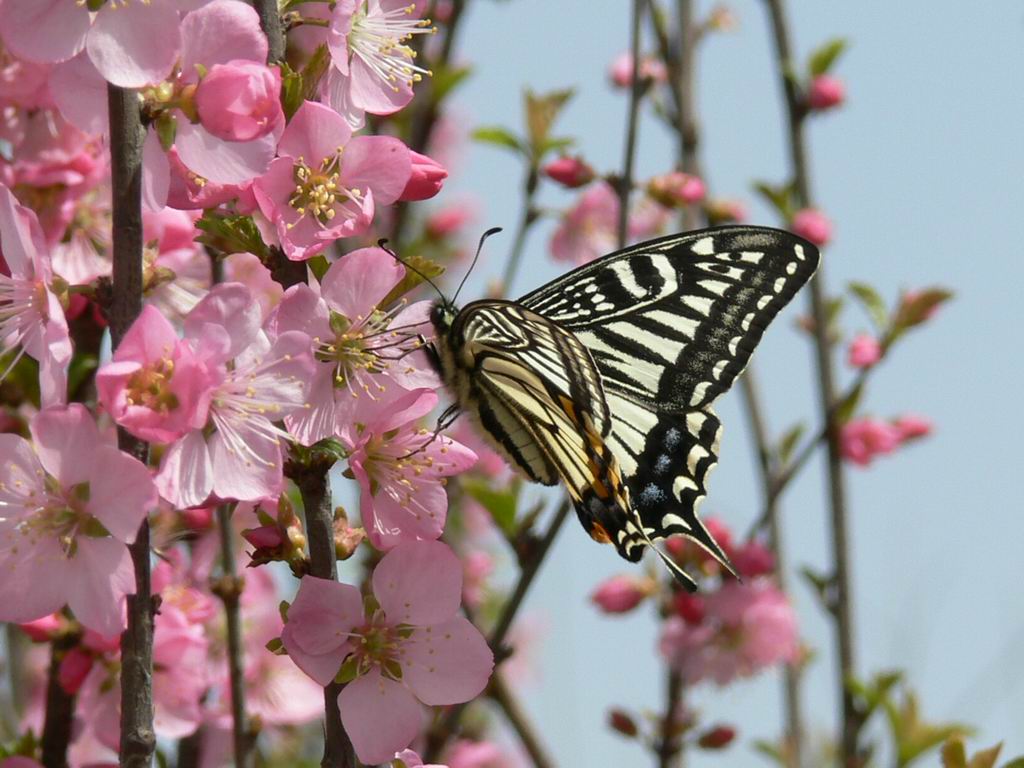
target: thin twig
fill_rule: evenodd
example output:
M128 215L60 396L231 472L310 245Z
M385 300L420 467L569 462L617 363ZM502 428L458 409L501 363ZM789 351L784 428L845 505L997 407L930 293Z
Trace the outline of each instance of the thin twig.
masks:
M671 668L667 675L665 712L661 725L662 729L656 752L659 768L676 768L681 764L683 753L682 743L676 727L676 717L683 695L683 683L681 673Z
M244 656L240 611L240 599L244 586L244 579L238 576L236 563L234 543L234 532L231 522L231 507L223 503L215 509L220 540L221 558L221 575L214 586L214 591L223 602L226 620L228 663L231 698L233 748L236 768L245 768L248 764L248 755L252 741L252 735L249 731L245 705Z
M854 632L850 582L848 529L844 475L839 444L839 429L833 405L837 401L828 333L823 267L819 266L817 274L810 284L810 300L813 319L820 406L827 433L827 470L834 569L835 600L832 607L836 622L838 654L837 685L841 694L842 725L840 743L840 763L848 765L858 757L857 741L860 724L852 696L845 682L855 674ZM790 156L797 202L802 208L811 205L812 197L810 186L804 127L807 112L794 77L795 65L783 0L766 0L771 21L779 78L786 97Z
M489 644L499 663L505 657L504 648L505 639L516 615L557 534L568 515L570 504L563 501L556 511L543 537L535 542L529 557L523 565L520 575L512 594L506 602L489 638ZM449 740L454 734L466 704L456 704L449 708L436 729L429 735L425 760L436 760Z
M310 574L314 577L337 580L337 560L334 539L334 522L328 474L330 463L313 461L309 466L302 466L293 476L299 488L303 502L310 557ZM353 768L358 765L351 742L341 722L338 699L342 686L336 683L332 683L324 688L325 715L325 750L321 764L322 768Z
M640 29L643 0L633 0L632 7L630 42L632 65L630 95L623 163L623 169L619 182L619 200L620 206L617 231L618 247L623 248L627 241L628 229L629 200L632 187L639 112L641 97L640 60Z
M534 163L530 161L524 184L524 193L523 212L515 234L513 244L502 279L502 291L507 293L515 277L525 249L526 238L529 230L538 219L540 214L535 205L535 200L539 179L538 171Z
M140 119L140 104L137 92L108 85L108 102L110 134L112 204L112 244L113 262L112 295L109 313L112 342L115 349L141 310L143 279L143 248L141 205L141 183L143 128ZM141 524L133 544L129 545L135 580L135 594L127 596L127 628L121 639L121 678L120 767L125 768L149 768L155 748L153 724L152 672L153 620L156 606L151 591L149 522L147 518ZM145 462L148 452L146 444L118 428L119 448Z
M696 105L696 61L695 50L697 38L694 21L694 0L678 0L677 5L678 63L679 76L677 83L677 110L676 125L679 142L680 167L683 172L701 177L697 150L699 139ZM701 215L696 205L686 205L683 209L684 228L688 230L696 229L700 224L699 220Z
M516 733L525 750L532 761L534 768L552 768L555 764L540 741L522 709L521 705L506 681L502 672L496 668L489 685L488 695L499 707L510 725Z
M45 717L42 736L42 765L46 768L68 768L67 751L71 741L76 695L67 693L59 681L61 663L66 653L78 645L80 637L76 634L56 638L51 644L51 653L48 671L45 705Z

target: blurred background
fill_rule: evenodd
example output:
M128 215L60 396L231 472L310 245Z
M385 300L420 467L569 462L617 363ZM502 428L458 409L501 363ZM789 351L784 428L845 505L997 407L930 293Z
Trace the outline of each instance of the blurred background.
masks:
M860 676L903 668L929 719L975 725L974 748L1005 740L1004 759L1024 752L1024 607L1019 480L1024 413L1019 405L1023 219L1017 210L1024 195L1024 106L1019 86L1024 70L1024 9L1018 1L865 3L790 2L789 9L798 59L830 38L845 37L850 44L834 71L848 87L846 105L809 123L812 195L836 227L823 261L828 291L836 293L852 280L870 283L891 303L901 290L939 284L957 293L928 326L907 338L873 376L860 412L888 417L912 411L933 420L935 434L864 469L848 465L856 662ZM619 618L600 615L587 598L600 581L629 567L570 522L561 533L522 611L538 672L521 681L527 706L560 765L647 765L651 757L604 726L610 706L659 712L664 698L664 670L656 651L656 620L644 609ZM522 129L522 90L577 89L556 127L600 173L620 169L628 95L609 86L606 73L614 56L628 48L629 3L531 0L470 3L458 47L475 72L456 94L454 112L464 133L482 124ZM746 201L751 223L779 224L752 190L752 181L784 182L788 173L784 115L765 6L755 0L730 2L738 28L708 37L697 54L702 163L713 192ZM474 231L502 225L506 232L490 241L462 299L480 296L500 274L521 208L522 165L511 155L492 146L472 143L445 197L472 200L478 215ZM772 431L777 436L798 421L820 429L810 339L794 329L807 297L800 295L773 326L754 357ZM778 737L783 719L780 675L774 672L720 689L704 683L688 697L705 721L735 723L741 740L724 753L691 752L691 765L747 766L764 762L749 747L750 739ZM725 427L720 463L702 511L744 533L760 509L755 457L735 390L717 405ZM836 732L833 629L804 580L790 575L804 641L817 653L808 668L802 693L812 742ZM823 466L815 459L783 496L781 511L791 570L807 566L826 573L831 563ZM511 295L519 295L565 270L548 255L553 219L533 231ZM638 178L672 170L676 141L646 112L639 127ZM842 319L848 335L870 328L868 318L848 304ZM546 186L540 200L543 207L567 207L575 197ZM843 384L853 372L836 356ZM698 2L700 16L713 5Z

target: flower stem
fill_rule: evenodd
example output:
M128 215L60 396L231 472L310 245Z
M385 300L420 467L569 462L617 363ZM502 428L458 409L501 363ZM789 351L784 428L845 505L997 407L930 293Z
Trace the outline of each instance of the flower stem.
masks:
M213 590L220 598L224 606L227 634L228 665L231 700L233 748L236 768L245 768L248 764L248 755L254 734L249 731L245 705L244 670L244 657L240 611L240 599L245 580L237 575L237 571L230 506L223 503L217 507L216 516L220 540L222 573Z
M854 633L850 584L846 497L843 467L839 446L839 426L834 407L836 400L830 341L828 335L823 265L809 284L811 310L814 321L814 334L820 406L827 435L827 471L834 570L835 600L833 606L838 650L837 683L841 696L840 764L849 765L858 758L858 733L860 725L852 695L845 684L855 673ZM807 113L792 74L795 65L783 0L766 0L772 28L778 75L785 94L787 113L789 148L797 204L801 207L810 207L812 198L810 186L804 126Z
M142 148L144 133L140 118L140 103L136 92L108 84L111 165L113 277L109 319L114 350L141 310L143 281L143 247L141 205ZM151 764L156 742L153 727L152 671L153 621L158 599L154 599L151 589L149 521L144 519L129 550L135 576L135 594L127 596L127 628L121 639L121 675L120 766L124 768L148 768ZM118 444L120 449L146 463L148 452L147 445L118 428Z
M643 0L633 0L632 5L630 42L632 61L631 85L622 174L619 180L619 197L620 205L617 232L618 236L618 248L624 248L627 241L628 229L629 200L633 182L633 173L638 123L638 116L641 98L640 61L640 29Z
M673 669L669 669L666 679L666 703L664 716L662 722L662 731L656 752L659 768L677 768L682 765L683 746L676 731L676 714L683 697L683 685L681 673Z
M337 561L334 540L334 523L328 472L331 465L325 461L315 461L298 469L293 475L302 496L310 557L310 575L320 578L337 580ZM352 745L341 721L338 700L342 685L332 683L324 688L325 716L325 750L321 764L322 768L353 768L358 765Z
M535 205L535 198L539 180L539 174L535 162L531 160L524 183L524 192L523 213L518 226L510 253L502 279L502 292L507 294L516 274L524 252L527 235L530 228L541 217Z
M533 763L534 768L552 768L555 764L540 741L514 693L510 688L501 671L495 669L489 686L488 695L500 708L509 724L513 729Z
M59 682L59 675L61 662L65 654L77 645L80 638L75 634L54 639L51 644L51 654L47 678L45 705L45 716L42 737L42 765L46 768L68 768L67 751L71 741L76 696L67 693Z

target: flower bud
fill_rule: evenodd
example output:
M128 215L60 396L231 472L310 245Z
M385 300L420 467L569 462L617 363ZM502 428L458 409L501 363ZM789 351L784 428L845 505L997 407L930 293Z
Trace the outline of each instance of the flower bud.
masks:
M697 625L703 622L706 612L705 601L703 596L680 591L675 593L673 597L673 607L676 613L688 624L693 625Z
M432 214L428 217L425 225L427 233L431 238L440 239L455 234L464 227L472 215L466 205L448 207Z
M547 164L543 170L548 177L567 188L578 188L592 181L595 177L595 171L582 158L565 155Z
M93 665L94 657L81 648L75 646L67 652L60 663L58 673L58 681L61 687L67 694L72 696L77 693Z
M181 510L180 515L180 519L183 526L189 530L196 532L201 532L211 529L213 522L213 507L197 507Z
M840 106L845 101L845 86L841 81L824 73L812 79L807 94L807 106L814 111L822 111Z
M255 528L242 530L242 537L253 546L259 549L274 549L280 547L284 542L280 529L275 525L266 525Z
M611 709L608 714L608 723L610 728L627 737L633 738L638 735L639 729L635 721L631 715L620 709Z
M284 116L280 103L281 79L280 71L257 62L245 60L234 60L223 64L215 64L200 82L195 93L195 104L200 123L213 136L228 141L252 141L273 132L284 124Z
M917 439L930 435L933 430L933 425L931 421L923 417L911 414L907 414L899 417L891 423L897 431L901 442Z
M429 157L410 150L410 156L412 160L412 172L405 188L398 199L402 201L417 201L431 198L439 193L448 174L441 165Z
M753 541L734 550L730 555L734 566L740 575L745 579L752 579L759 576L771 574L775 568L775 558L771 551L758 542Z
M704 749L720 749L725 747L733 741L736 735L736 731L733 727L726 725L716 725L703 733L699 738L697 742L698 746Z
M608 76L614 86L628 89L631 85L633 70L633 60L630 52L623 52L614 59L609 69ZM642 57L641 62L639 76L641 80L648 80L657 83L663 83L667 81L667 70L661 60L650 57Z
M743 203L737 200L725 199L714 199L705 202L705 210L710 223L714 225L730 223L736 223L745 221L748 215L746 207Z
M806 208L797 212L793 218L791 228L793 232L820 247L826 246L832 237L832 224L819 210L812 208Z
M632 576L622 575L617 575L603 582L591 595L591 599L604 613L625 613L630 611L640 604L650 591L645 584Z
M33 621L19 624L19 628L34 642L48 642L54 638L60 630L62 623L58 614L54 613Z
M882 356L882 348L878 340L869 334L858 334L851 342L848 349L848 362L852 367L861 368L870 368L879 362Z
M678 171L675 171L652 178L647 184L647 194L663 206L670 208L676 208L686 205L696 203L704 198L706 191L703 181L698 177Z

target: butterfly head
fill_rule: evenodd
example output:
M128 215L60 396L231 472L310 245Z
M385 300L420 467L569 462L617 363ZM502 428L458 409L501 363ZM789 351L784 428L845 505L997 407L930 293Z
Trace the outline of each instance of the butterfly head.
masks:
M435 330L438 337L442 337L450 331L454 323L457 314L457 310L453 303L445 299L441 299L434 302L430 312L430 321Z

